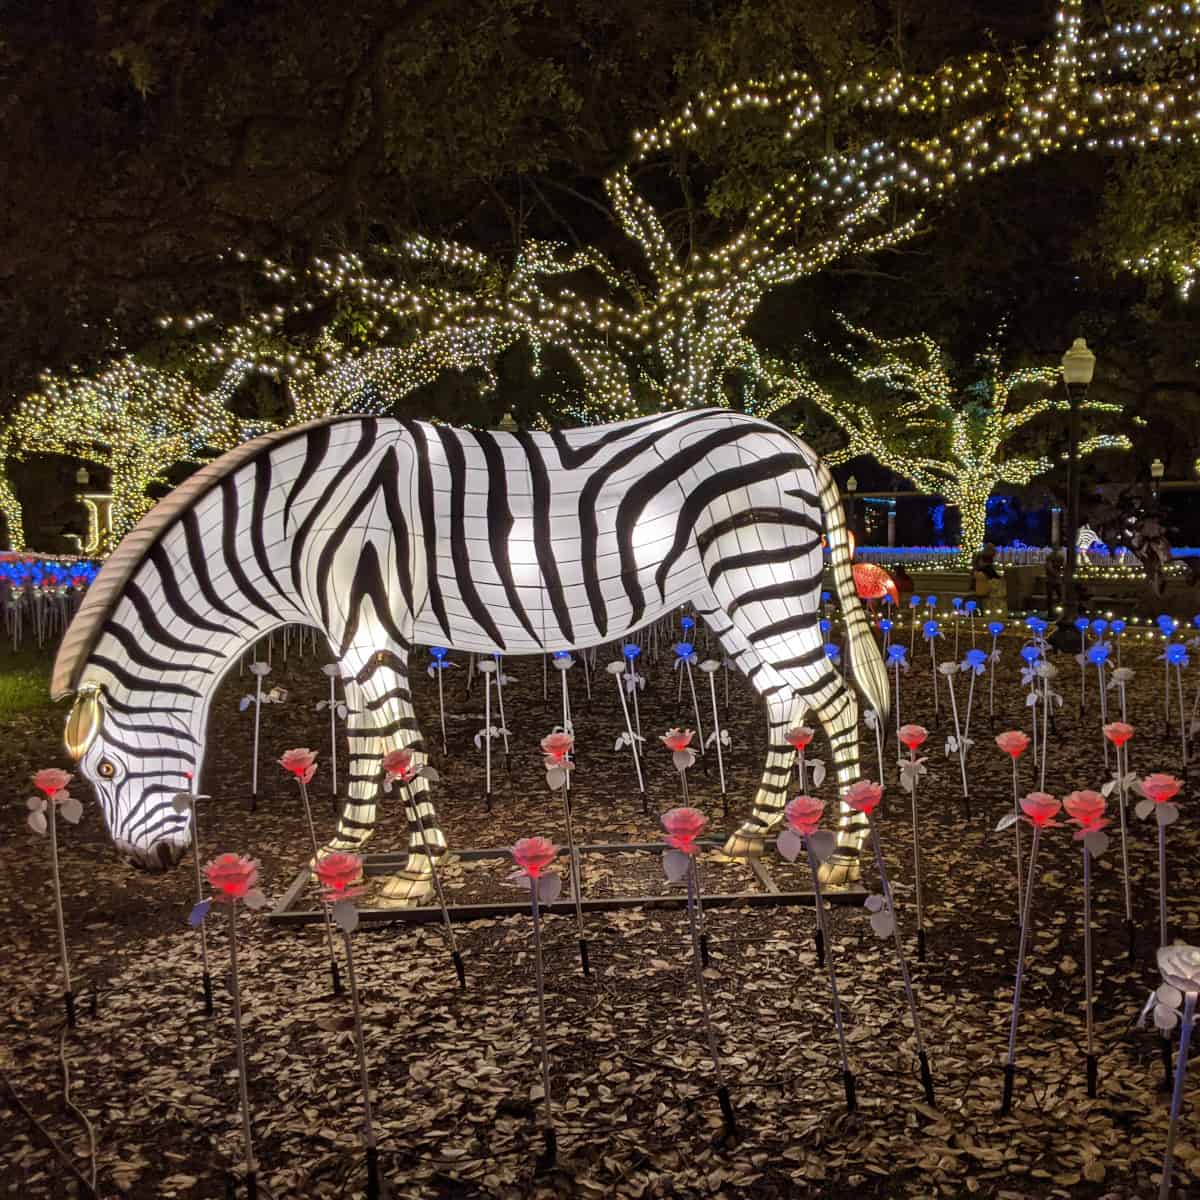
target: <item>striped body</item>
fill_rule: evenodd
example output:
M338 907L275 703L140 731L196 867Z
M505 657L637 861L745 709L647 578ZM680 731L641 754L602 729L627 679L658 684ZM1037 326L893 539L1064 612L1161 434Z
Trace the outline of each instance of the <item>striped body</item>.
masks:
M767 699L773 747L749 826L762 831L778 818L791 757L781 732L807 708L814 708L832 739L841 783L857 771L856 701L826 660L817 625L825 518L856 671L877 707L886 708L887 681L854 596L836 490L814 454L792 436L765 422L719 410L667 414L614 425L543 434L468 431L384 418L339 418L264 436L202 469L147 516L109 560L64 640L51 689L59 696L75 689L100 701L102 729L78 750L82 772L96 784L118 849L145 866L165 865L183 853L188 830L168 802L200 768L208 709L214 689L250 642L284 623L312 623L325 632L349 682L350 798L339 832L341 845L358 845L370 831L380 787L379 756L401 744L424 750L412 711L407 659L416 643L517 654L588 646L620 638L687 601L704 614L732 657ZM419 858L418 810L435 850L444 844L421 779L410 788L411 853Z

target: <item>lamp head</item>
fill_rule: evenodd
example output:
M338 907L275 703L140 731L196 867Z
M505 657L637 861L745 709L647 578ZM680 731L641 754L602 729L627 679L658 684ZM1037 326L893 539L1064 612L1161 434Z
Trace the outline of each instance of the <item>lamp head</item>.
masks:
M1068 387L1079 385L1085 387L1092 382L1095 364L1095 356L1087 346L1085 338L1075 338L1070 349L1063 355L1062 365L1064 379Z

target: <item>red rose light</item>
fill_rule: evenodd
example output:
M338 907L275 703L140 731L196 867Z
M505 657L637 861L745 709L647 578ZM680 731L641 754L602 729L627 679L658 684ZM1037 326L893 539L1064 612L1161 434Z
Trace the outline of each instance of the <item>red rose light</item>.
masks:
M883 789L881 785L868 780L858 780L848 789L843 798L844 802L855 809L869 816L882 800Z
M698 810L688 807L677 807L662 815L661 822L668 835L667 844L677 850L690 855L696 853L695 839L707 824L707 818Z
M531 879L537 879L543 870L552 863L557 854L558 847L548 839L538 836L519 840L513 847L511 852L514 860Z
M912 751L920 747L928 738L928 731L922 726L907 723L900 728L898 736L902 744Z
M1020 806L1030 824L1039 829L1058 827L1054 819L1061 808L1061 804L1053 795L1035 791L1020 800Z
M205 876L215 893L213 900L220 902L231 902L245 897L248 892L258 884L259 861L232 853L226 853L207 863L204 868Z
M1081 826L1074 836L1076 840L1082 839L1087 833L1100 831L1110 823L1104 816L1107 801L1101 794L1090 790L1081 790L1070 794L1064 798L1063 806L1075 824Z
M807 837L816 831L824 812L824 802L811 796L799 795L789 802L785 809L785 817L789 825L797 834Z
M315 773L317 753L306 748L297 748L286 751L279 761L281 766L287 771L291 773L301 782L306 784L311 781Z
M1181 781L1171 775L1163 773L1153 773L1143 778L1140 782L1140 788L1144 796L1156 804L1161 804L1171 801L1180 791L1182 786Z
M1124 722L1116 721L1103 726L1103 733L1106 738L1119 748L1131 739L1135 732L1134 727Z
M996 736L995 741L1000 749L1011 756L1015 760L1023 754L1030 744L1030 737L1020 730L1012 730Z
M318 859L315 870L317 877L329 893L325 898L334 901L348 899L361 894L364 889L351 886L362 880L362 860L359 856L342 852L334 852Z
M812 742L814 735L813 729L806 726L800 726L790 729L785 736L785 740L798 752L804 751Z
M396 749L384 755L382 761L382 765L388 785L397 780L403 783L409 783L414 776L416 771L413 752L407 749Z
M564 732L555 732L542 739L540 744L548 764L562 767L567 764L567 757L573 748L573 736Z
M678 728L670 728L666 734L661 736L661 740L667 748L674 752L680 752L688 749L695 733L691 730L685 730Z
M72 775L58 768L45 768L35 773L33 777L34 786L48 798L52 798L58 793L64 790L72 780Z

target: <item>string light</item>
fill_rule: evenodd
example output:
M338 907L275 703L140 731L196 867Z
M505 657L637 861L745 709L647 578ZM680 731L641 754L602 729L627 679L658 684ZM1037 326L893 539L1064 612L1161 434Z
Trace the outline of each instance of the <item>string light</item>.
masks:
M1034 367L1002 372L999 351L993 343L979 357L983 377L961 394L951 383L949 359L928 335L887 339L839 317L849 334L867 347L862 354L836 352L831 356L849 372L859 395L881 387L890 400L882 405L827 389L803 371L774 362L763 365L769 389L786 402L808 401L832 418L848 439L844 447L825 457L834 465L867 455L914 483L919 490L939 495L959 510L962 528L960 556L968 560L984 543L988 497L998 484L1022 486L1053 467L1053 459L1009 454L1012 438L1038 416L1070 408L1068 401L1057 394L1062 368ZM1079 442L1081 457L1102 449L1130 449L1130 441L1125 435L1097 434ZM1090 399L1080 409L1107 414L1122 413L1122 405ZM1035 399L1018 406L1017 393L1034 388L1051 389Z

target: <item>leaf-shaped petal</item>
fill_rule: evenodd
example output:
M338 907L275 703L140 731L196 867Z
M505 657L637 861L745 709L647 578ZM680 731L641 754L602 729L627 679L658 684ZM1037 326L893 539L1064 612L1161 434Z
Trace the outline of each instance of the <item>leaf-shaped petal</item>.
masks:
M823 761L819 760L810 760L809 765L811 769L811 778L814 787L820 787L826 776L826 770Z
M205 899L200 901L193 906L189 914L188 920L188 924L193 927L198 927L205 918L210 910L211 904L210 900Z
M1175 1028L1179 1021L1178 1013L1172 1008L1158 1003L1153 1010L1155 1027L1160 1030L1166 1032Z
M440 782L441 777L437 770L431 766L426 765L420 769L420 775L430 782Z
M27 820L29 827L35 832L42 835L46 834L47 830L47 822L44 812L40 811L33 811L29 813Z
M1102 831L1092 831L1085 834L1082 840L1084 845L1090 854L1097 856L1104 855L1109 845L1109 837Z
M1102 785L1101 790L1101 794L1106 797L1110 796L1117 785L1117 780L1114 779L1109 781Z
M836 846L836 835L831 831L819 830L808 836L808 844L816 860L823 863L828 860Z
M1159 825L1164 827L1175 823L1180 815L1178 806L1170 802L1165 802L1157 806L1157 820Z
M557 873L552 872L537 878L537 890L539 902L551 903L558 899L562 892L563 884L562 877Z
M678 850L669 849L663 852L663 866L665 876L669 882L675 883L684 879L689 869L689 856Z
M791 829L786 829L780 832L776 840L776 847L780 855L789 862L794 862L803 849L803 839Z
M1014 812L1008 812L1003 815L997 823L995 827L995 832L1001 832L1015 824L1018 819L1018 815Z
M346 933L351 933L358 927L359 921L358 910L351 900L342 900L332 905L331 914L334 923Z
M189 793L181 792L174 795L172 799L172 807L175 812L181 814L190 810L193 802L192 797Z
M78 824L83 814L83 806L79 799L73 796L69 796L60 806L59 812L62 817L71 824Z
M244 897L244 902L248 908L256 911L268 906L269 902L266 896L260 889L255 888L247 891Z
M871 927L878 937L885 938L891 936L895 928L895 921L894 916L890 909L885 909L873 914L870 919Z
M873 913L881 911L884 909L886 902L883 896L878 894L871 894L866 897L864 901L864 906L868 911Z
M1153 801L1148 799L1144 799L1139 801L1135 808L1135 813L1138 818L1143 819L1149 816L1155 806Z
M244 712L254 701L254 697L250 695L244 695L239 703L239 711Z

